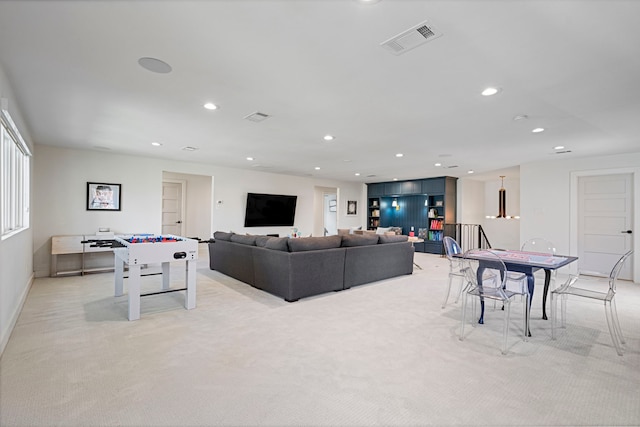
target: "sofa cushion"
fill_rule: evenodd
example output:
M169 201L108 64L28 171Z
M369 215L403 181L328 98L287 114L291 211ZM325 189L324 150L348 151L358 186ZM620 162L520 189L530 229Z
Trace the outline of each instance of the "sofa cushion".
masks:
M336 248L340 247L343 236L335 235L337 236L313 237L299 238L289 239L288 244L290 252L295 252L316 250Z
M353 235L355 231L359 231L362 230L362 226L357 226L359 227L350 227L349 232L349 234Z
M379 236L375 234L367 234L363 235L348 235L342 237L342 242L341 247L350 247L359 246L374 245L378 243Z
M287 237L272 237L268 240L267 240L264 246L266 249L270 249L282 251L288 251L288 243L287 245L288 240L291 240Z
M214 239L218 240L229 241L230 241L231 236L235 233L228 232L216 231L214 234Z
M230 241L233 242L248 245L255 246L256 242L256 236L252 235L243 235L235 234L231 236Z
M274 237L271 236L256 236L255 245L259 247L265 247L267 241Z
M385 243L389 243L404 242L408 241L408 236L404 235L380 235L379 238L379 243L383 244Z

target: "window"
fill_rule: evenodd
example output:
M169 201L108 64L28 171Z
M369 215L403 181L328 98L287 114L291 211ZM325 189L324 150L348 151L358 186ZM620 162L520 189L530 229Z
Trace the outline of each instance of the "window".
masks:
M31 152L21 136L8 111L8 104L6 99L2 99L0 115L0 164L1 168L0 183L0 235L3 239L29 227L29 192L30 162Z

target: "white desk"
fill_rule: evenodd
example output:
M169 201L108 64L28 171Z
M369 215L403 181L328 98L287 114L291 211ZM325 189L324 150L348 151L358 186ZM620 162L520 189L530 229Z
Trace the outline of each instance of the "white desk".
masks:
M68 235L52 236L50 275L54 277L65 274L79 274L83 275L89 272L101 272L114 270L112 266L89 268L86 264L86 254L105 252L112 252L111 248L105 247L92 247L90 243L82 243L83 241L92 240L108 240L114 238L113 234L106 234L104 235ZM80 260L79 267L62 271L58 271L58 255L80 255Z
M186 290L185 309L195 309L196 301L196 266L198 255L198 241L178 236L164 235L174 241L155 241L131 242L130 240L137 236L116 236L115 240L123 246L113 248L115 263L115 296L122 296L124 289L124 265L127 264L129 268L128 287L128 319L131 321L140 319L140 300L141 296L153 295L163 293ZM162 263L162 291L140 295L141 264ZM170 262L185 261L186 276L185 274L186 288L176 289L170 289ZM157 237L152 235L151 239Z

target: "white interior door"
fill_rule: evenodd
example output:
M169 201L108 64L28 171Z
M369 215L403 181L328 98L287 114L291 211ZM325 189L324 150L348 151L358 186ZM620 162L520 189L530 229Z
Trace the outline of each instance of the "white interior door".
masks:
M183 210L184 202L183 197L184 193L183 188L185 183L172 181L163 181L162 200L162 234L171 234L179 236L184 236L185 225L183 217Z
M632 179L631 174L617 174L615 175L583 176L578 178L578 243L579 269L581 274L601 275L608 276L615 262L625 253L633 247L632 220L633 220ZM621 279L631 280L632 263L630 259L620 275Z

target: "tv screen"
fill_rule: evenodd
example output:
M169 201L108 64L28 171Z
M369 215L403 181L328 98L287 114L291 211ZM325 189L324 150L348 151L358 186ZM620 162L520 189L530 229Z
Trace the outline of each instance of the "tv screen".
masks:
M286 226L293 226L294 221L297 196L251 193L247 193L247 199L245 221L244 227Z

